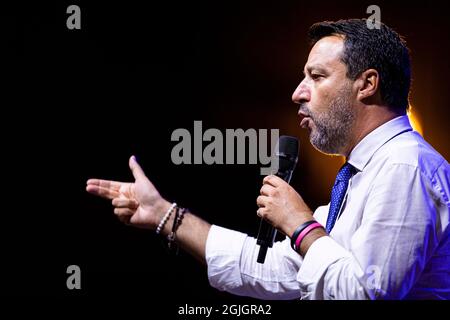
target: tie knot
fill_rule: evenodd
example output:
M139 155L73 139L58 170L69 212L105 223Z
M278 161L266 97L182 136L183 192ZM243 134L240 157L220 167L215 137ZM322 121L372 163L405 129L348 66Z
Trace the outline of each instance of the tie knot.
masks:
M348 181L351 177L353 174L355 169L350 163L346 162L341 168L338 173L336 179L336 180L343 181Z

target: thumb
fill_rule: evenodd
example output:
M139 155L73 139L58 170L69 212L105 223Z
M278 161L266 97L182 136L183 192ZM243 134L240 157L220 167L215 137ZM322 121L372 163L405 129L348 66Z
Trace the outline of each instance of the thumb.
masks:
M137 162L136 158L134 155L130 157L129 162L129 166L135 179L137 180L139 178L146 178L145 173Z

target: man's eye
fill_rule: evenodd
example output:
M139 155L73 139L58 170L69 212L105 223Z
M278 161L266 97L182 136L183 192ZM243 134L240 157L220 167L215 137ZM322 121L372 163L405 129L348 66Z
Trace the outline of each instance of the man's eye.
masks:
M311 74L311 78L314 80L317 80L323 77L323 75L319 74Z

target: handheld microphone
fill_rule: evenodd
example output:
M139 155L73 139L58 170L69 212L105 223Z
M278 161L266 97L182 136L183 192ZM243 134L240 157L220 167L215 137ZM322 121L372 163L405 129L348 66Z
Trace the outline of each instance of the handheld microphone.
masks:
M272 163L279 163L273 174L281 178L285 181L289 183L291 179L293 171L297 163L299 150L299 142L297 138L290 136L280 136L279 140L275 148L275 152L272 157ZM268 248L272 248L277 231L273 226L261 218L257 239L257 243L260 247L257 259L257 263L264 263Z

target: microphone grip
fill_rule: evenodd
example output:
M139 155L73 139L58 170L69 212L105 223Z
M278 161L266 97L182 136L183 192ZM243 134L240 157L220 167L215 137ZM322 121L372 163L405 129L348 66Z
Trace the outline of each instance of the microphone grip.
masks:
M261 264L264 264L266 255L268 248L266 245L261 245L258 253L257 262Z
M271 225L263 219L261 219L259 229L257 240L257 243L260 247L257 259L257 262L263 264L265 261L266 254L268 249L272 247L277 233L277 230ZM291 179L293 170L288 170L286 171L280 171L274 174L289 183Z
M274 242L277 230L271 225L267 222L262 219L261 219L259 228L258 235L257 243L260 247L257 260L258 263L264 263L266 254L269 247L272 247Z

